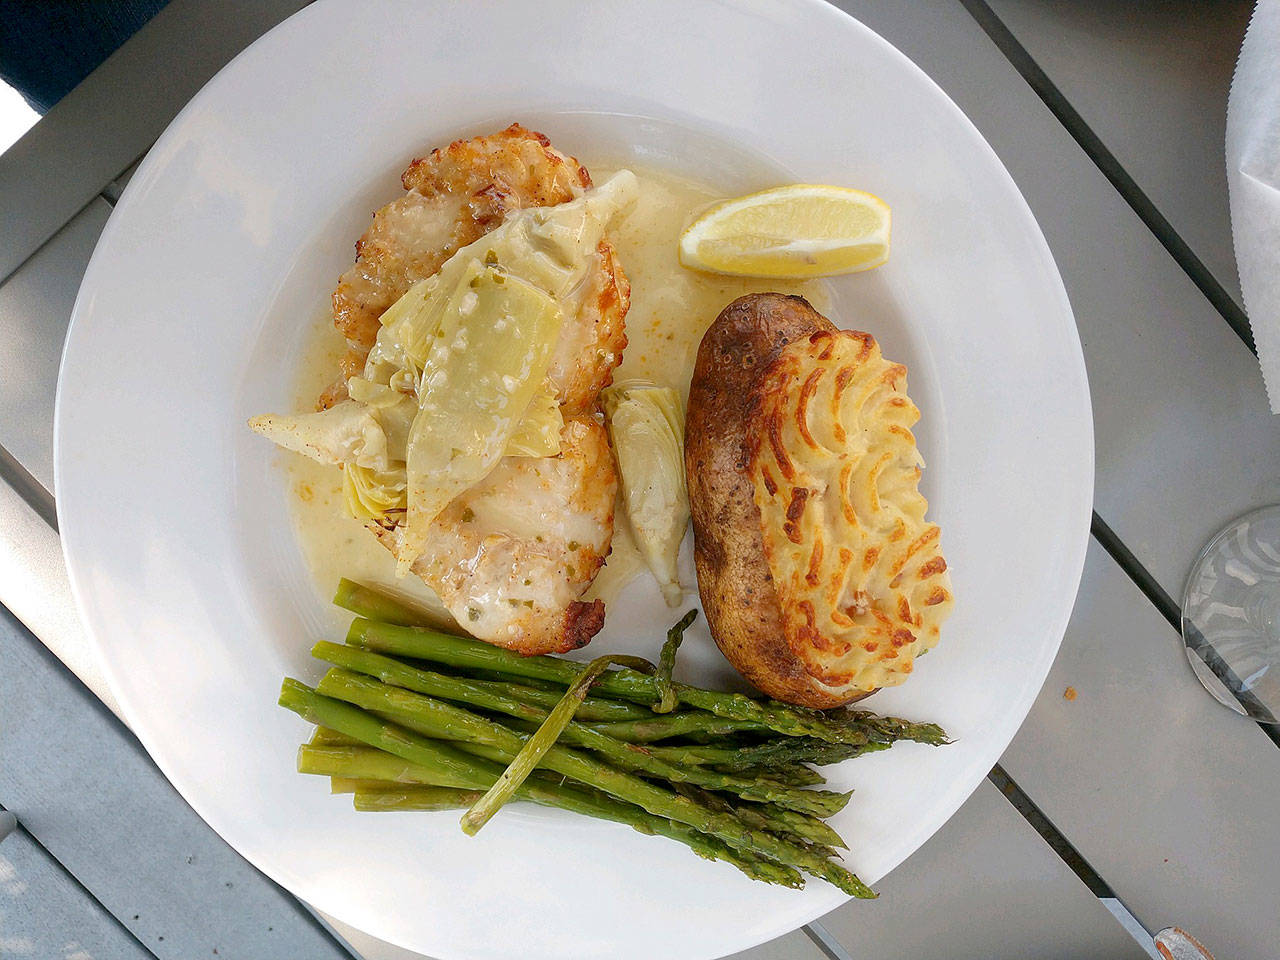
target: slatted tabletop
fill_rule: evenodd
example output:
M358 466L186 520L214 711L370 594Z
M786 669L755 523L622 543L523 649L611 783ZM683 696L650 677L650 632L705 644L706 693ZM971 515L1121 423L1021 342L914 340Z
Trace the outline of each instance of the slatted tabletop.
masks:
M1097 450L1094 535L1075 613L1053 670L1029 718L989 779L933 839L880 884L881 901L849 904L810 926L740 956L760 960L1155 956L1111 911L1118 897L1149 933L1174 923L1192 931L1221 959L1274 957L1280 840L1274 817L1280 769L1276 735L1225 710L1203 693L1187 665L1176 629L1180 588L1198 548L1221 524L1251 508L1280 500L1280 445L1246 336L1231 247L1222 148L1227 86L1250 9L1245 0L1175 0L1159 4L1047 0L844 0L839 4L898 46L942 86L987 137L1025 194L1055 254L1076 313L1093 395ZM222 842L175 793L119 718L71 604L57 536L52 489L52 412L58 360L69 313L86 262L136 161L207 78L253 39L302 5L298 0L175 0L0 159L0 472L0 806L17 814L19 828L0 844L0 955L43 957L415 957L321 916L266 879Z

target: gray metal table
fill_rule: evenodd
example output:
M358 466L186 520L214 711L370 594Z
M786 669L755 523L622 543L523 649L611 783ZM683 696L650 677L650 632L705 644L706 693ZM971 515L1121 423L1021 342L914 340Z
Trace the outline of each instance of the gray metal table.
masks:
M1227 83L1251 5L1240 0L1123 4L1101 0L843 0L842 6L901 48L942 85L986 135L1025 193L1055 253L1076 312L1094 396L1097 454L1094 537L1075 614L1053 672L1025 725L990 778L941 832L882 883L878 904L852 903L804 929L742 955L753 958L1143 957L1151 954L1123 929L1106 905L1118 895L1150 932L1175 922L1194 931L1221 959L1273 957L1280 850L1274 798L1280 795L1280 755L1275 736L1215 705L1190 675L1177 634L1177 596L1196 549L1220 524L1254 506L1280 500L1280 444L1242 328L1227 216L1222 141ZM0 158L0 434L0 746L0 805L17 814L20 826L0 847L0 954L39 957L410 957L404 952L316 915L240 859L180 800L120 720L72 608L57 537L52 490L52 403L63 333L84 265L137 159L200 85L244 45L303 4L297 0L176 0Z

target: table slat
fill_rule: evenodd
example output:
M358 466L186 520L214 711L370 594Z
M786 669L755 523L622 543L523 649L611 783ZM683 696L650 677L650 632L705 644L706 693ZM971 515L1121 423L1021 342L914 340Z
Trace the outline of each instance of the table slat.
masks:
M5 239L0 248L0 279L8 275L150 147L172 118L216 71L272 26L305 5L306 0L221 0L217 4L198 0L174 0L47 113L27 134L0 156L0 223L5 224Z
M1224 146L1227 93L1253 4L1252 0L1165 0L1159 3L1130 4L1099 0L1047 3L1042 0L987 0L989 5L1093 131L1237 303L1240 296L1228 212Z
M163 960L210 956L213 948L230 957L348 960L349 954L316 924L294 898L270 882L224 843L175 792L130 733L6 611L0 611L0 718L6 762L0 766L0 802L17 815L26 829L155 955Z
M0 444L50 492L53 487L53 409L63 340L79 284L99 236L112 210L102 198L95 198L0 287L0 385Z
M119 715L119 709L108 687L97 655L91 645L74 604L59 539L51 527L10 487L0 481L0 606L9 610L108 708Z
M980 960L1008 956L1034 956L1040 960L1140 960L1148 956L992 784L985 780L954 817L907 861L879 883L880 900L876 903L850 902L819 921L856 959L905 960L946 955L947 960Z
M1218 958L1274 957L1277 928L1276 888L1280 888L1280 830L1276 829L1277 799L1280 795L1280 753L1255 724L1222 707L1203 690L1189 668L1179 636L1120 573L1113 561L1096 544L1091 550L1080 601L1055 666L1031 714L1001 762L1005 769L1150 930L1176 924L1194 933Z
M153 955L125 930L69 876L55 860L19 828L0 844L0 957L64 958L68 960L91 960L95 958L117 960L152 960Z

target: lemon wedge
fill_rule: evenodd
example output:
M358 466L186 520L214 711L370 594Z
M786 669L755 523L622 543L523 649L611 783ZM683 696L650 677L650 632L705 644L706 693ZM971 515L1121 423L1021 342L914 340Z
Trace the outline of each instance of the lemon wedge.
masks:
M888 259L891 217L889 205L873 194L853 189L826 185L795 184L766 190L722 202L704 214L685 230L679 241L679 261L686 267L722 274L781 279L809 278L863 271L884 263Z

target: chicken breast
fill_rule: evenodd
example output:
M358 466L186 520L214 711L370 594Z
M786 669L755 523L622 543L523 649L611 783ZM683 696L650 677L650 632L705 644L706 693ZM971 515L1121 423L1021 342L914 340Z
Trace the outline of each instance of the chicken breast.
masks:
M380 329L379 317L416 282L436 273L449 257L502 223L508 213L528 207L553 205L572 200L592 185L588 171L575 160L554 150L545 136L514 123L498 134L457 141L412 162L401 178L407 193L375 212L373 224L356 244L357 262L340 278L332 298L334 324L349 343L336 381L321 397L318 405L323 410L346 398L346 380L359 373ZM568 411L581 413L594 405L597 392L607 385L626 345L624 318L629 302L629 287L618 266L611 244L603 240L597 251L598 259L583 286L576 323L568 324L552 365L552 378Z
M604 239L597 248L596 259L575 297L578 305L575 322L566 324L551 358L548 376L566 415L578 415L597 410L600 392L612 382L613 371L621 361L627 341L624 322L630 303L630 285L618 261L613 245Z
M603 563L611 545L616 473L605 431L597 420L599 392L609 384L623 353L630 288L611 244L602 240L585 277L574 293L547 373L565 420L558 457L505 457L486 478L453 500L433 522L426 552L414 564L411 571L434 589L461 625L478 638L528 654L566 651L582 646L602 627L604 603L579 599ZM408 193L379 210L358 245L356 264L342 276L333 296L334 322L349 343L339 380L320 400L322 410L345 398L348 377L360 372L379 331L381 314L417 281L435 273L453 253L500 225L510 211L571 201L592 185L588 173L577 161L554 150L545 136L515 124L498 134L459 141L412 162L401 179ZM398 524L368 526L384 545L396 553L401 534Z
M561 454L555 458L505 457L485 479L451 502L430 526L430 550L416 561L412 571L433 588L459 624L478 638L527 654L565 652L585 645L602 626L605 612L603 601L582 602L579 597L595 577L609 552L612 535L616 473L605 430L595 419L568 419L561 433ZM370 525L387 547L395 551L400 530Z

